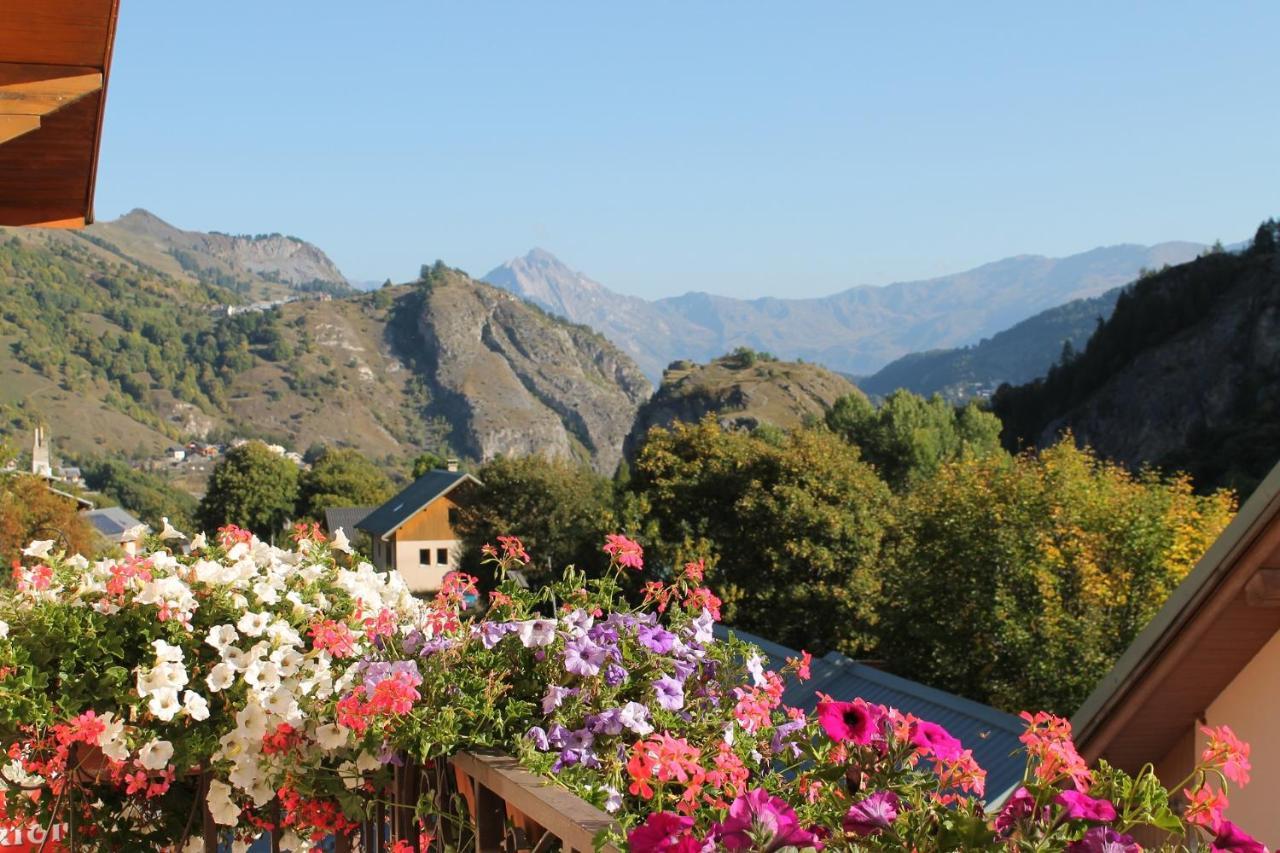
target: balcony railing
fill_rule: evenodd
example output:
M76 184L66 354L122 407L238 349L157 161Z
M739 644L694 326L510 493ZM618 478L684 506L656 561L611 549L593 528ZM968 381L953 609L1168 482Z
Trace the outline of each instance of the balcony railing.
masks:
M400 840L416 853L425 853L443 846L480 853L542 853L554 844L567 853L587 853L594 850L618 853L616 846L600 843L606 834L619 828L609 815L564 789L520 767L515 758L499 753L461 752L446 764L397 766L391 786L382 792L354 838L336 837L335 853L383 853ZM424 794L433 800L440 815L454 813L460 819L452 822L437 815L428 828L433 841L424 845L414 807ZM219 828L205 807L202 830L205 853L219 853ZM269 833L254 849L280 850L278 832ZM202 801L208 785L207 775L202 781Z

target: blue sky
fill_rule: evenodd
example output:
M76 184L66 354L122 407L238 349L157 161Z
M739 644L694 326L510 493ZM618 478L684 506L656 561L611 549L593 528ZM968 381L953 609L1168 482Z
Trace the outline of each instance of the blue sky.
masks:
M316 242L354 279L407 278L436 257L477 274L538 244L616 290L653 297L695 289L744 296L799 296L952 272L1016 253L1061 255L1111 243L1246 238L1261 219L1280 213L1280 87L1274 86L1280 3L921 4L700 2L636 3L221 0L216 4L126 0L121 10L99 173L97 216L107 220L140 205L186 229L288 233Z

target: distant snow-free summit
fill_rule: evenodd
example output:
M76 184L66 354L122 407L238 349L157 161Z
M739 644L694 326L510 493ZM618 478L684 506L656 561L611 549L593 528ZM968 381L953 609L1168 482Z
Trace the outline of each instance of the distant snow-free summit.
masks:
M907 353L973 344L1044 310L1077 299L1093 297L1134 280L1142 268L1155 269L1192 260L1205 246L1191 242L1170 242L1149 246L1127 244L1104 247L1062 258L1020 254L963 272L928 280L852 288L826 297L794 299L768 297L748 300L697 292L651 301L617 293L566 265L545 249L535 249L490 271L483 280L508 290L561 317L596 328L625 350L654 381L673 360L686 359L705 362L741 346L771 352L783 358L811 360L848 374L866 376Z

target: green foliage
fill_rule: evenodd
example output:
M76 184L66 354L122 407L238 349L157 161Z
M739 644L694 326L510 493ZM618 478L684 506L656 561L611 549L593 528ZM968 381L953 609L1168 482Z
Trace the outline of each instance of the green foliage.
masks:
M500 457L481 466L475 473L484 486L467 491L460 497L457 524L466 548L463 565L474 572L480 564L480 547L495 542L500 534L520 537L532 558L532 571L571 564L594 573L608 564L599 547L606 533L614 528L612 484L587 466L564 460L549 460L539 455L514 458Z
M298 468L292 461L273 452L262 442L251 441L230 450L211 473L206 494L199 507L198 520L205 530L212 531L226 524L234 524L252 531L267 540L275 536L294 514L298 491Z
M1230 520L1235 502L1227 493L1196 497L1187 478L1163 479L1150 472L1135 476L1080 449L1069 439L1038 455L969 457L942 465L933 477L919 479L900 502L891 546L886 551L884 602L880 612L880 652L900 674L1010 710L1033 707L1069 713L1084 699Z
M78 460L87 487L108 496L156 530L160 530L163 518L167 518L174 527L182 531L194 530L198 503L194 497L170 484L162 477L133 467L121 458L85 456Z
M412 478L416 479L433 470L444 468L447 460L433 452L425 451L415 457L412 463L411 474Z
M322 520L326 508L345 506L375 506L381 504L394 493L393 485L385 472L356 450L327 448L314 459L310 469L302 472L298 478L298 498L296 516L301 519Z
M696 556L711 556L714 564L708 582L724 600L727 622L790 646L820 652L833 647L854 654L874 646L875 612L880 590L879 552L882 538L891 519L891 495L874 470L837 436L825 431L797 430L774 441L722 429L711 416L696 425L677 424L669 430L654 429L633 463L629 487L635 497L628 515L650 520L641 532L661 560L671 567Z
M279 332L279 311L248 312L229 317L216 315L215 306L239 298L212 283L201 287L182 284L138 262L111 264L76 244L52 244L39 250L26 247L14 237L0 245L0 333L16 337L11 349L15 357L43 375L73 390L95 380L106 382L117 392L116 406L142 422L163 426L149 408L152 390L164 389L180 400L211 411L224 409L228 380L254 366L258 357L273 361L290 357L291 349Z
M900 390L892 394L876 409L861 395L849 395L838 400L826 416L827 427L861 450L862 455L894 489L899 491L918 479L932 476L942 463L968 456L981 456L1000 451L1000 421L971 402L961 407L954 407L937 394L927 400L908 391Z

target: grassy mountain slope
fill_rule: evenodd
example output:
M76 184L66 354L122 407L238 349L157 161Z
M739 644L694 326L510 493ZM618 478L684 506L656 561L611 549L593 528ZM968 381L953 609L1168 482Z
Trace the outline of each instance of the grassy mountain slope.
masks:
M1280 260L1272 244L1238 254L1218 252L1144 278L1122 293L1110 318L1095 333L1082 353L1069 363L1053 368L1045 378L1021 386L1000 388L992 405L1005 424L1004 439L1009 446L1048 443L1065 428L1106 456L1135 467L1146 464L1189 471L1201 489L1228 484L1247 494L1280 458L1280 278Z
M648 383L630 361L596 333L554 318L504 292L439 266L430 281L335 299L294 290L292 284L262 279L246 289L240 279L193 273L154 254L135 258L123 245L89 233L10 230L0 233L0 428L21 447L34 423L47 422L61 451L72 453L115 451L149 457L174 440L263 437L301 450L315 442L353 446L378 459L397 460L424 449L484 458L503 452L535 452L578 457L611 472L637 406L650 393ZM295 298L268 310L227 311L268 294Z
M1083 348L1099 323L1111 314L1122 289L1116 288L1096 297L1076 300L1042 312L972 346L910 354L892 362L873 375L858 381L859 387L868 394L882 397L901 387L926 397L936 393L957 402L977 396L988 396L1002 383L1023 383L1044 375L1062 356L1067 342L1074 351Z

